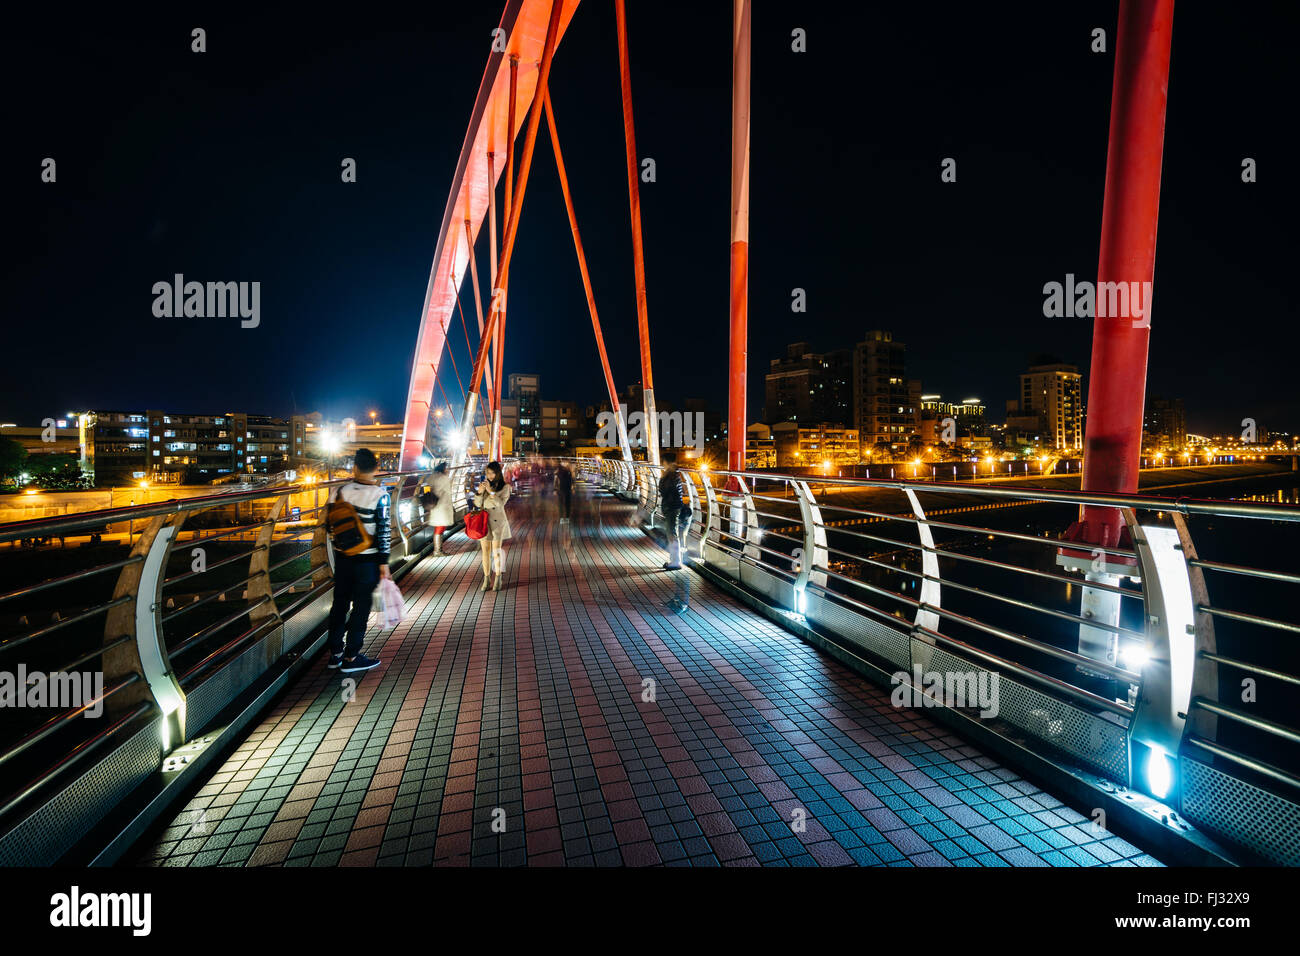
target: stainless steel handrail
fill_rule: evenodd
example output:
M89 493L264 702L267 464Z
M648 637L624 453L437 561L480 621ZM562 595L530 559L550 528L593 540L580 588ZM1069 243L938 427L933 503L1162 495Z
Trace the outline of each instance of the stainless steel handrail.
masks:
M942 482L847 478L822 479L824 483L836 486L851 486L944 493L1078 505L1091 505L1172 511L1186 515L1203 514L1213 516L1251 518L1300 522L1300 505L1268 504L1210 499L1172 498L1153 495L1065 491L1029 487L1021 488ZM767 472L738 472L709 468L708 475L743 478L753 480L814 481L814 477Z

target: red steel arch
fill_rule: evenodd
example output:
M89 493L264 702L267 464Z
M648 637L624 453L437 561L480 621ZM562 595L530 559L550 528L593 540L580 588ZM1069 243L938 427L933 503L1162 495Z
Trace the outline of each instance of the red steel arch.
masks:
M508 0L495 36L506 38L503 44L490 37L484 40L492 45L456 168L446 209L443 216L426 293L411 371L404 423L401 468L414 469L427 440L434 384L446 344L446 330L454 312L458 288L465 278L472 252L463 223L468 219L475 242L486 219L490 194L506 168L505 155L526 121L537 88L540 62L553 4L552 0ZM509 129L510 57L519 57L516 96L515 129ZM562 5L557 45L578 6L579 0L553 0ZM499 154L497 162L489 164L489 153Z

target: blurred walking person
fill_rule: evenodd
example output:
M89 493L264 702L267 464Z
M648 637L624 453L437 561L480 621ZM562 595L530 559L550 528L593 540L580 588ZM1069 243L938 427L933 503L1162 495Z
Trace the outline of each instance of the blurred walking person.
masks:
M483 582L480 590L487 591L490 585L493 590L500 590L504 564L503 542L511 538L512 534L505 506L510 496L512 486L505 481L501 463L494 461L485 466L484 481L479 484L474 500L475 505L487 512L489 521L489 533L480 540L483 575ZM494 574L494 581L489 579Z
M454 493L447 462L443 461L435 467L430 483L430 490L422 500L426 507L425 524L434 526L434 547L433 556L443 556L447 553L442 548L444 531L455 522L454 503Z
M557 464L554 482L559 506L561 523L570 523L572 507L573 477L572 473L564 462L560 460Z
M666 570L681 569L681 554L685 529L690 526L691 508L682 501L686 491L682 476L677 467L675 453L668 452L664 454L663 473L658 486L660 502L659 508L663 516L663 529L670 560L662 566Z

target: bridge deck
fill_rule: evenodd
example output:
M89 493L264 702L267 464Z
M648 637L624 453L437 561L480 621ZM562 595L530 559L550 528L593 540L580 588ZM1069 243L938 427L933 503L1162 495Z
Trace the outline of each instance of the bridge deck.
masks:
M632 506L579 483L573 525L559 525L553 497L520 494L511 505L516 534L506 551L508 571L502 591L481 593L477 546L453 538L454 556L425 560L403 580L408 616L395 631L372 632L366 650L385 664L357 681L354 700L345 703L339 676L319 661L282 698L165 829L141 845L133 862L145 865L841 865L1161 865L1119 837L1094 831L1088 820L919 713L894 709L886 694L687 571L662 572L663 554L632 523ZM654 701L642 701L645 679L654 681ZM802 833L791 828L798 809L807 813Z

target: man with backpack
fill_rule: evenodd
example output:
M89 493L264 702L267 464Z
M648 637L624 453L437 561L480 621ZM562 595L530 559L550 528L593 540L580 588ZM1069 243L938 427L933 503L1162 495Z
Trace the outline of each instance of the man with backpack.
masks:
M361 653L372 603L372 595L381 578L388 578L391 535L389 494L375 479L378 462L372 450L361 448L354 455L353 479L338 488L328 504L327 524L335 556L333 601L329 621L329 655L327 667L348 674L370 670L382 663Z

